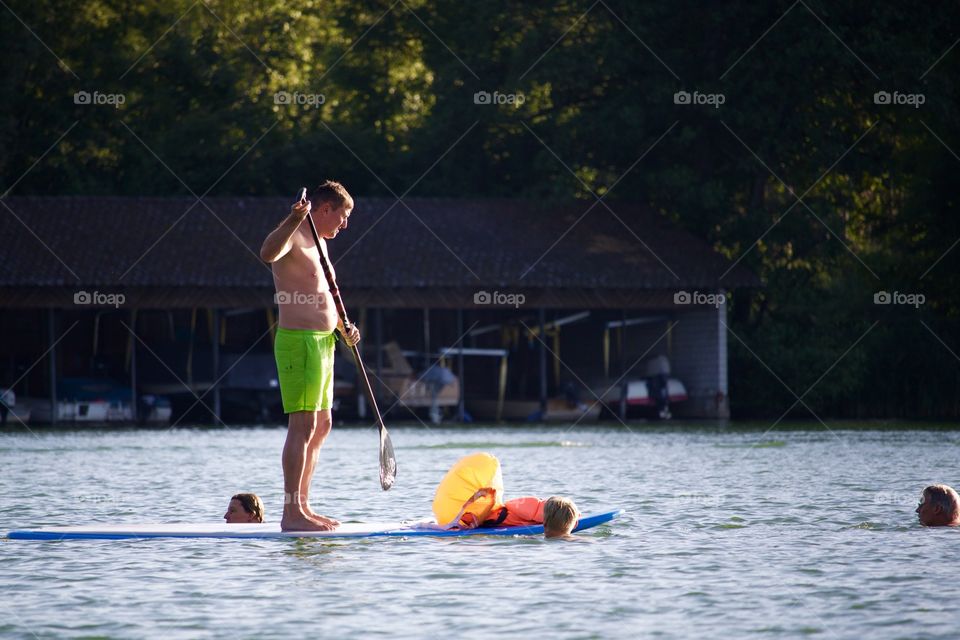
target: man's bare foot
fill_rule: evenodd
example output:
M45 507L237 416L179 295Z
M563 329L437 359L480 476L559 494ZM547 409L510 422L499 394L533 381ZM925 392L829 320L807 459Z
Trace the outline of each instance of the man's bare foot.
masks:
M324 519L325 521L311 519L302 513L290 515L284 514L281 521L281 531L333 531L339 523L328 519Z
M326 526L330 526L332 530L336 528L341 524L338 520L313 513L307 516L312 520Z
M308 506L304 507L304 515L310 519L317 522L335 527L341 524L338 520L320 515L315 512Z

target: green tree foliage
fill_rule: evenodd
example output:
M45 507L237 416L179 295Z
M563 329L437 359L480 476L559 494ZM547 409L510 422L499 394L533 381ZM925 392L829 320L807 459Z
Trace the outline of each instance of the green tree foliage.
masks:
M277 0L9 0L0 13L0 166L4 188L18 194L276 194L325 176L337 176L360 194L413 193L417 195L582 198L587 207L597 193L616 211L618 201L644 201L763 278L764 290L735 292L731 321L731 379L735 410L745 414L779 414L800 395L812 411L838 416L957 416L960 379L957 281L960 231L954 175L959 170L956 5L837 2L638 3L625 1L527 3L306 0L294 3ZM873 304L876 291L924 293L921 307ZM677 91L723 94L722 106L675 104ZM120 108L75 104L74 93L122 94ZM924 95L922 106L875 103L877 91ZM476 104L475 93L523 94L522 104ZM599 206L589 216L611 215Z

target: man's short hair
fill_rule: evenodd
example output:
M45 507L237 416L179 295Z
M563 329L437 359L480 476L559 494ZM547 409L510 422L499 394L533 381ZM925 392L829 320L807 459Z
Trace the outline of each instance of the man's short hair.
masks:
M950 486L943 484L927 486L923 493L932 504L941 506L945 513L953 520L957 520L960 515L960 495Z
M579 513L573 501L564 497L552 496L545 501L543 513L545 532L561 532L565 534L570 533L576 525L579 518Z
M326 180L307 194L314 209L318 208L323 204L330 203L336 210L345 205L352 209L354 204L353 198L341 183L329 180Z

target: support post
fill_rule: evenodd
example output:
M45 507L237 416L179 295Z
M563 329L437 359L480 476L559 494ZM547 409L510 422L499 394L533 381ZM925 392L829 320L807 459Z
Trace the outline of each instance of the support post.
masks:
M192 368L194 346L196 330L197 316L197 308L191 308L190 329L186 367L186 371L187 385L193 393L193 366Z
M539 395L541 415L545 418L547 409L547 364L545 340L545 310L540 307L538 316L539 324Z
M51 424L57 424L58 420L57 407L57 381L56 358L56 324L55 309L52 308L48 310L48 325L49 349L50 398L51 406Z
M457 309L457 335L460 336L460 349L457 356L457 360L459 384L458 415L458 419L461 423L465 423L465 386L464 379L463 330L464 321L462 309Z
M376 366L377 378L382 380L383 356L383 313L382 308L378 307L376 310L376 327L375 331L376 349Z
M619 408L620 420L625 422L627 415L627 407L629 382L626 378L626 360L625 356L626 348L626 320L627 314L625 308L621 312L621 321L619 347L619 352L618 357L620 362L621 390Z
M212 355L213 411L214 417L217 422L221 422L220 416L221 412L221 402L219 384L216 383L219 376L220 364L220 333L219 329L220 325L220 313L218 309L212 309L212 321L211 325L213 329L210 333L212 342Z
M130 314L131 328L131 362L130 366L131 400L131 415L134 423L138 422L137 380L137 342L135 333L136 317L136 310L131 310Z
M423 369L424 371L431 366L430 347L430 317L429 308L423 308Z

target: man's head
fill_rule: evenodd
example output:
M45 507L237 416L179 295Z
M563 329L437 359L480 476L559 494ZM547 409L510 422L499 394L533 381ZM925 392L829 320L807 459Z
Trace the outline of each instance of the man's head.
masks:
M264 507L262 501L256 494L250 493L235 494L231 499L226 512L224 518L227 523L262 523L264 516Z
M947 485L940 484L928 486L924 490L920 502L916 510L920 524L931 527L938 526L953 526L960 525L960 497L954 489Z
M547 499L544 505L543 515L544 519L544 534L546 538L562 537L570 534L578 522L580 515L576 506L569 498L554 496Z
M322 238L333 239L341 229L347 229L348 219L354 206L354 200L341 183L327 180L308 193L307 197L311 204L311 210L318 233Z

